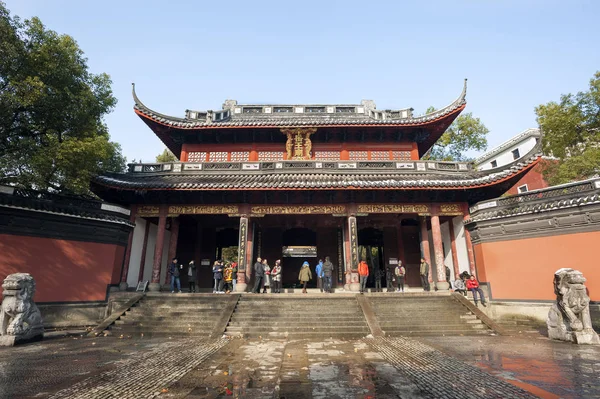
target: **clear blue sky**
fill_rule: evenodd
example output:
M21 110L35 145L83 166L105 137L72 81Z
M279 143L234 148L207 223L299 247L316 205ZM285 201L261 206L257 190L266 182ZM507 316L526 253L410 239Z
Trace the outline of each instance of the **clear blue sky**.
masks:
M374 99L379 109L412 107L420 114L430 105L442 108L460 94L463 78L469 78L467 111L481 118L490 130L489 143L491 148L527 128L536 126L534 106L559 98L560 94L585 90L594 72L600 69L600 1L511 0L399 1L281 1L163 1L5 0L11 12L24 18L38 16L48 28L74 37L87 56L92 73L105 72L111 76L118 106L106 119L113 139L121 144L126 157L151 161L165 147L134 113L130 82L135 82L140 99L155 111L181 117L186 109L219 109L225 98L247 103L356 103L363 99Z

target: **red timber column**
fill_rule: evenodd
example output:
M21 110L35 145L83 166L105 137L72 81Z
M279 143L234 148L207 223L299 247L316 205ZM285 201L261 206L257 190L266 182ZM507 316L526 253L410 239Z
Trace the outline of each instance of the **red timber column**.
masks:
M432 265L430 255L430 246L428 238L427 221L427 216L423 216L419 218L420 229L421 235L421 242L422 256L425 260L430 266L429 277L429 282L431 283L433 274L431 269Z
M138 275L138 282L143 280L143 278L145 266L147 247L148 238L150 226L150 221L146 220L146 225L144 234L144 238L143 242L142 251L140 259L140 263Z
M465 225L464 227L464 234L466 243L468 259L469 259L469 266L470 274L477 276L476 269L474 253L470 234ZM469 211L468 206L466 203L464 206L464 214L463 221L469 220Z
M460 273L456 245L456 240L454 227L452 218L450 218L448 222L449 222L449 226L451 242L451 248L453 264L454 276L455 280L457 279Z
M246 271L253 266L248 261L248 254L252 252L248 250L248 235L249 221L247 216L240 217L238 249L238 270L237 279L236 292L246 292L248 281Z
M149 291L160 291L160 276L162 259L162 255L164 247L164 242L168 209L168 206L162 204L159 209L159 219L153 263L152 276L151 282L148 287Z
M128 238L128 242L124 259L124 263L123 265L121 278L119 286L120 291L126 291L128 287L127 280L128 275L131 252L132 243L135 229L136 209L136 205L132 205L130 211L130 222L134 224L134 226L131 231Z
M449 284L446 280L445 272L444 259L444 254L443 245L439 215L432 215L431 217L432 233L433 239L437 278L436 285L437 290L449 290Z
M348 228L348 241L349 249L348 256L350 264L347 268L350 272L350 276L351 278L349 286L350 291L354 291L358 292L360 288L358 273L358 265L359 261L358 254L358 242L357 225L357 221L355 216L349 216L347 224Z
M180 224L179 217L172 217L171 220L171 234L169 246L168 259L169 264L173 258L177 256L177 251L178 237ZM169 286L170 282L170 278L168 270L165 275L165 280L164 284Z

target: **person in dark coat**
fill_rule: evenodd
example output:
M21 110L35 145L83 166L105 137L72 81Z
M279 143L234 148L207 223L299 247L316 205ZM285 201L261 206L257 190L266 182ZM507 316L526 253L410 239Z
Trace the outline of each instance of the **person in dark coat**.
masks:
M327 294L332 292L332 283L333 271L334 267L331 261L330 260L329 256L325 256L325 261L322 267L323 280L324 290Z
M422 286L425 292L426 291L430 291L429 276L429 265L426 261L424 257L421 258L420 271L420 275Z
M255 293L259 293L261 288L262 288L264 275L264 268L262 263L262 259L259 257L254 265L255 281L255 283L252 292Z
M188 277L189 291L190 293L194 292L195 294L196 290L196 282L197 276L196 267L194 261L195 260L191 260L188 265L188 271L187 273Z
M446 283L447 281L450 285L451 283L451 272L450 268L446 265L444 265L445 267Z
M377 266L375 267L374 274L375 292L382 292L382 288L381 279L382 275L381 274L381 269Z
M221 262L219 261L215 261L213 266L213 270L214 284L213 293L218 293L216 294L225 293L221 290L223 290L223 266Z
M175 286L176 286L179 293L181 293L181 291L180 272L183 267L183 265L178 265L178 260L175 256L175 258L173 258L171 263L169 266L169 271L171 278L171 293L175 293Z

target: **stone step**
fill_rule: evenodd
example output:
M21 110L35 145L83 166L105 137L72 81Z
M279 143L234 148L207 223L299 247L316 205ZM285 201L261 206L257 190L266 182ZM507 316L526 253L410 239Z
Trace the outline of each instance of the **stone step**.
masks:
M392 331L396 332L405 331L421 330L436 331L448 331L465 330L482 329L489 330L487 326L483 324L477 325L451 324L445 324L443 325L437 325L415 326L381 326L382 330L387 331Z
M150 339L151 338L196 338L204 340L208 340L210 338L211 332L198 332L194 331L190 332L176 332L154 331L145 331L141 332L137 331L132 332L128 331L116 332L118 331L111 331L112 336L117 337L121 335L126 337Z
M327 338L350 339L359 339L363 338L369 334L368 332L344 332L340 333L331 331L327 333L317 332L272 332L256 333L252 332L250 333L230 332L226 331L225 335L233 337L237 337L242 336L250 338L274 339L322 339Z
M149 309L131 309L124 313L127 315L156 316L168 317L169 316L179 316L183 317L187 316L192 317L208 317L221 315L224 309L204 310L197 311L193 310L189 310L183 311L179 309L161 309L157 310Z
M489 335L493 332L490 330L482 330L444 331L443 332L426 330L416 330L414 331L408 331L400 332L391 331L389 332L385 330L386 336L397 337L401 336L412 337L442 336L466 336L485 335Z
M258 335L263 334L267 334L273 332L286 333L284 332L293 333L299 333L306 332L321 333L325 335L334 333L339 335L345 333L361 333L365 335L371 332L366 325L362 327L336 327L334 328L326 326L308 327L288 326L290 327L266 327L262 328L258 327L250 327L246 328L242 327L228 327L225 332L232 333L238 333Z
M211 326L215 325L215 321L213 320L187 321L189 320L164 320L142 319L133 320L128 318L126 319L116 320L114 325L119 325L142 326L152 328L159 326L197 326Z
M241 321L243 322L235 321L231 321L227 326L236 327L260 327L264 326L273 327L298 326L314 327L329 326L349 326L365 326L367 325L364 319L356 319L356 320L337 322L334 321L330 322L325 321L317 323L311 320L293 322L287 321L281 321L279 320L270 322L268 324L261 321Z
M479 320L475 320L465 321L458 318L440 318L436 320L415 319L409 320L397 320L389 319L379 320L379 325L387 325L410 326L415 326L442 325L451 324L464 325L479 324L482 322Z
M178 327L160 326L160 328L150 328L137 326L125 325L123 326L112 326L111 331L115 334L135 334L155 332L174 333L192 333L210 335L214 328L198 328Z

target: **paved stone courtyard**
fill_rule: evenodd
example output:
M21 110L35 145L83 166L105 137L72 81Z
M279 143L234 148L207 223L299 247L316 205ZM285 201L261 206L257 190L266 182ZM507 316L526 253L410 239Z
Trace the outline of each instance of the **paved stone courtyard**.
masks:
M113 337L53 339L13 348L0 348L0 398L228 398L508 398L586 398L599 397L600 347L583 347L537 338L477 337L441 337L416 339L388 338L353 340L261 340L226 339L205 340L133 339Z

